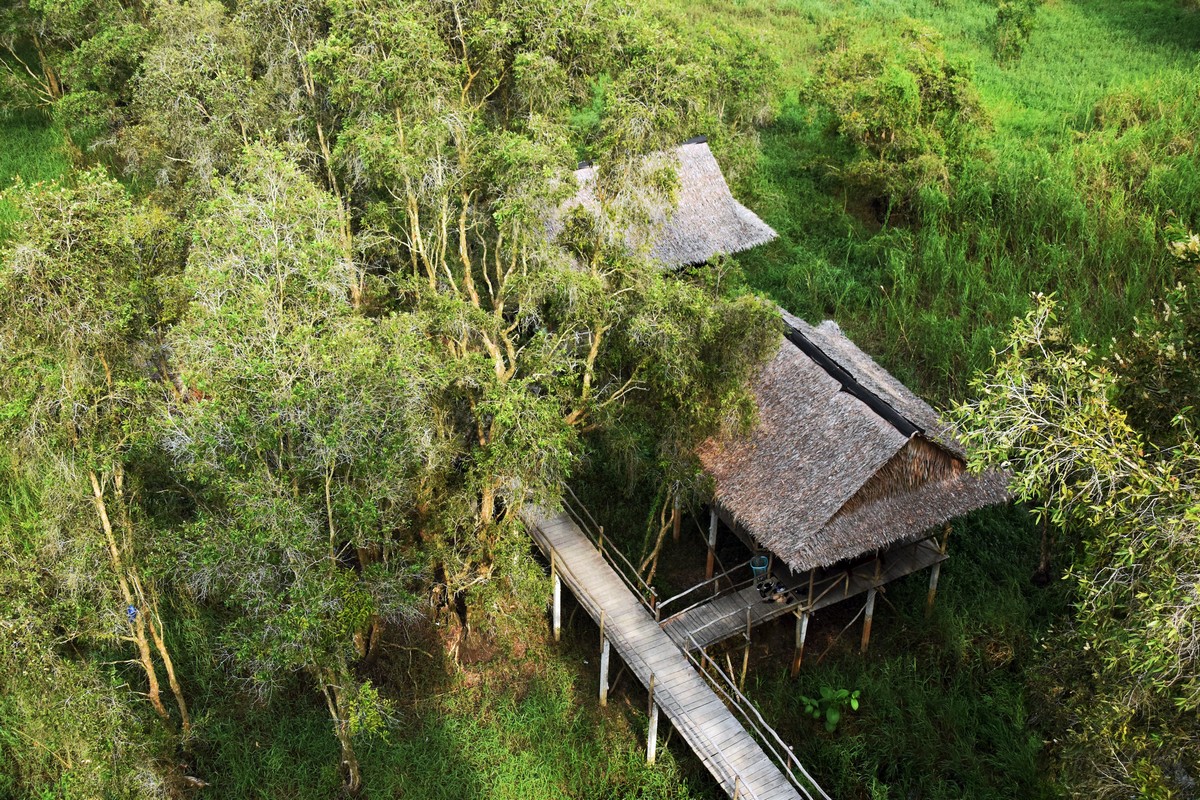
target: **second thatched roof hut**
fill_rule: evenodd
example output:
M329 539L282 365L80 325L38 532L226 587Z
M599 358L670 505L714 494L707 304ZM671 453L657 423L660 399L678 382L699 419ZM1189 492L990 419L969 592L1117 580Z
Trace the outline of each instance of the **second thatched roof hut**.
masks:
M704 137L697 137L671 151L646 156L648 163L673 160L679 181L676 204L653 203L649 209L651 221L649 241L651 255L669 269L703 263L716 256L740 252L765 243L777 237L776 232L733 197L721 170ZM563 229L562 218L577 207L596 217L599 213L599 204L594 191L596 167L584 164L574 174L578 187L577 193L562 205L548 226L551 236L555 236ZM639 243L630 240L631 247Z

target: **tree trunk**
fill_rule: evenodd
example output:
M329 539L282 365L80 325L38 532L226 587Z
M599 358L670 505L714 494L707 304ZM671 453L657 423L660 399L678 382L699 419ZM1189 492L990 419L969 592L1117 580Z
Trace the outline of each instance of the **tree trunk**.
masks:
M344 705L341 687L330 679L334 677L327 672L323 672L318 676L341 750L341 765L344 770L345 788L351 795L357 795L362 788L361 768L353 746L347 711Z
M126 576L122 556L114 534L100 482L94 470L88 472L93 491L93 500L107 543L111 560L123 598L129 609L133 609L133 617L127 617L132 639L138 649L138 660L146 675L148 682L147 696L155 710L163 721L169 725L170 717L161 699L160 687L146 633L145 613L135 604L133 594Z
M1048 518L1043 515L1040 548L1039 565L1032 578L1033 583L1038 586L1047 586L1050 581L1051 559L1051 538L1048 526Z

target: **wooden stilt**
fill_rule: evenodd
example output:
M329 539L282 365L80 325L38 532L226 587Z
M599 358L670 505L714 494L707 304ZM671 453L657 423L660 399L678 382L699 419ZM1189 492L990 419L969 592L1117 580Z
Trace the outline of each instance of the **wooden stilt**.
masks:
M928 592L927 597L926 616L929 616L932 612L934 604L940 572L941 562L932 566ZM942 555L946 554L948 546L948 540L951 529L951 525L945 524L943 535L939 547L939 551Z
M868 647L872 625L873 615L877 589L873 587L868 590L864 624L860 648L860 653L865 654Z
M651 674L648 687L649 695L649 726L647 740L647 763L653 765L656 757L657 741L658 709L654 698L655 682L655 675Z
M714 574L715 549L718 526L718 517L715 507L710 508L710 520L707 543L708 547L705 579L710 580ZM714 585L714 593L717 587Z
M600 671L600 677L599 700L602 707L607 705L607 700L609 688L608 680L610 653L610 645L608 639L604 637L601 644Z
M751 632L752 628L751 611L750 607L747 607L746 619L747 617L745 637L746 641L743 653L742 667L739 682L739 691L744 691L744 687L748 668L749 653L751 644Z
M600 666L599 695L599 702L602 707L606 706L609 687L608 682L610 651L610 645L608 640L605 635L606 612L602 611L600 621L600 637L601 643Z
M940 572L941 563L940 562L933 565L931 569L930 579L927 597L926 614L927 617L932 614Z
M798 674L802 663L805 642L810 613L807 611L796 613L796 636L794 657L791 670L791 677L795 678Z
M556 571L553 575L553 607L552 611L553 633L555 642L560 641L561 635L561 580Z

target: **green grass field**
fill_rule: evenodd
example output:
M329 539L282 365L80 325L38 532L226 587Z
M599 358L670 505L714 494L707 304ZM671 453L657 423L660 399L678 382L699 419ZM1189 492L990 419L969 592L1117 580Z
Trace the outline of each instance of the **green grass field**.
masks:
M1074 329L1101 343L1121 333L1175 275L1161 250L1166 225L1200 225L1200 11L1174 0L1050 0L1037 11L1036 26L1020 60L1002 67L993 57L995 4L976 0L655 0L662 14L698 28L717 29L760 44L779 64L772 122L763 129L757 162L737 174L733 191L781 234L778 241L739 258L751 286L814 322L829 316L900 377L940 404L963 396L1033 291L1056 292ZM868 658L857 655L854 625L821 661L815 650L797 681L786 676L787 647L752 661L747 689L825 788L838 798L1057 797L1045 733L1048 696L1037 675L1043 637L1068 611L1066 587L1037 588L1028 580L1037 562L1038 532L1023 512L1013 509L975 515L957 526L935 614L924 618L925 575L888 586ZM362 746L367 797L492 798L709 798L717 791L676 737L653 768L644 764L645 695L627 676L605 711L594 701L596 629L581 613L559 644L551 642L535 608L455 666L440 639L391 642L375 677L397 707L389 734ZM839 181L836 167L848 152L801 97L826 31L837 20L849 20L864 38L883 38L906 17L938 31L946 53L968 65L992 124L946 195L924 194L909 217L882 221ZM233 690L223 666L197 654L185 670L197 717L189 768L211 782L210 797L337 797L337 745L312 686L297 684L272 701L254 702ZM59 177L71 168L61 133L38 116L0 118L0 186ZM805 715L799 697L824 687L861 690L863 706L831 733ZM615 538L636 556L650 497L630 497L604 521ZM184 654L210 653L204 619L193 615L177 635ZM809 641L828 642L856 610L821 615ZM13 209L0 195L0 243L13 223ZM609 486L597 498L617 497L625 487Z
M700 2L673 0L664 12L694 26L727 30L759 42L780 65L775 121L762 132L762 154L756 171L740 174L736 192L781 234L779 241L742 257L752 285L804 317L833 317L898 374L941 402L963 395L972 372L986 365L1013 317L1025 311L1031 291L1057 292L1075 329L1101 343L1122 332L1175 277L1161 247L1165 225L1200 219L1200 176L1194 136L1200 126L1199 11L1181 4L1142 2L1050 2L1038 9L1035 29L1020 61L1001 67L992 56L995 6L974 0L843 2ZM836 177L847 150L827 133L822 119L799 100L825 33L835 20L848 20L864 41L884 39L904 19L914 19L940 34L942 49L968 67L991 123L975 156L964 165L948 196L923 197L912 220L881 223Z
M54 179L64 173L71 166L63 148L63 139L61 133L40 116L32 114L5 116L0 116L0 192L9 187L18 177L28 182ZM6 237L5 230L13 221L13 207L0 195L0 242Z

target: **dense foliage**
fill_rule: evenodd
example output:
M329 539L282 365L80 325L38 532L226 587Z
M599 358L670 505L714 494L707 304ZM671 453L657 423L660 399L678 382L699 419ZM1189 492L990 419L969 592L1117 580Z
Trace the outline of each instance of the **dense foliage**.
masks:
M849 797L1188 796L1197 775L1195 419L1200 173L1196 3L1167 0L889 2L662 0L649 10L620 2L17 0L0 9L0 307L0 796L298 796L696 797L713 793L702 767L670 753L652 769L637 754L644 696L600 711L593 706L595 626L569 624L563 649L546 648L537 633L546 583L518 523L523 502L555 502L566 480L578 481L613 536L657 568L680 553L665 539L671 495L705 499L690 453L698 439L751 417L744 380L775 342L769 306L750 287L813 321L829 315L925 396L956 402L982 462L1006 463L1042 531L1021 508L978 514L958 525L936 612L925 620L921 579L889 586L868 660L851 653L837 611L815 620L810 641L829 642L794 682L766 656L749 691L832 795ZM668 276L630 242L642 241L652 206L674 196L675 177L640 156L705 132L738 193L781 234L779 241L738 258ZM546 218L574 188L566 178L581 157L597 163L600 218L570 217L557 241L547 240ZM861 703L828 732L802 702L846 691Z
M726 53L715 48L700 62L669 32L618 4L246 3L157 3L129 7L31 3L7 10L9 97L48 109L136 189L133 194L96 167L51 186L15 187L16 232L4 252L1 405L12 486L46 509L17 542L29 561L8 568L42 572L44 605L31 610L63 630L64 643L33 639L46 659L97 658L122 649L140 669L110 701L137 718L136 694L145 693L164 726L139 768L164 787L200 780L170 763L214 737L214 716L187 699L175 615L203 620L186 645L191 665L212 658L261 703L306 681L326 707L347 791L361 790L361 744L386 731L395 706L369 676L384 639L420 622L430 601L459 611L459 633L495 625L498 605L528 600L529 560L517 513L529 501L553 504L590 438L621 441L642 474L687 473L698 437L749 418L745 379L775 341L768 304L722 292L704 273L676 279L626 243L628 228L648 225L647 204L669 202L675 179L668 169L646 169L640 156L701 130L742 124L756 112L753 74L742 97L730 103L710 76ZM574 154L586 148L600 160L602 220L571 219L560 242L546 237L547 217L570 192ZM581 128L574 113L604 77L602 113ZM12 626L40 596L22 593L3 610ZM88 774L95 793L121 792L115 772ZM101 42L110 42L111 69L86 73ZM23 746L14 755L17 772L48 766ZM73 781L74 762L59 758L58 781ZM35 721L15 705L18 730Z
M1195 327L1194 310L1177 305L1182 285L1171 308L1183 321L1164 330L1163 315L1152 317L1151 330L1134 329L1135 349L1117 357L1122 364L1139 363L1118 379L1087 344L1073 341L1069 331L1056 325L1053 300L1045 297L1013 331L1008 349L976 384L980 398L956 410L968 428L979 464L1004 466L1014 472L1014 492L1070 535L1068 576L1075 584L1075 615L1060 637L1066 648L1051 658L1064 731L1064 763L1071 785L1104 797L1124 797L1131 791L1147 797L1171 797L1187 789L1191 767L1200 761L1200 685L1196 682L1200 663L1200 584L1197 573L1200 455L1187 416L1200 396L1184 391L1170 396L1183 409L1170 448L1153 448L1114 401L1119 383L1146 408L1149 395L1181 387L1169 363L1193 343L1180 334Z

